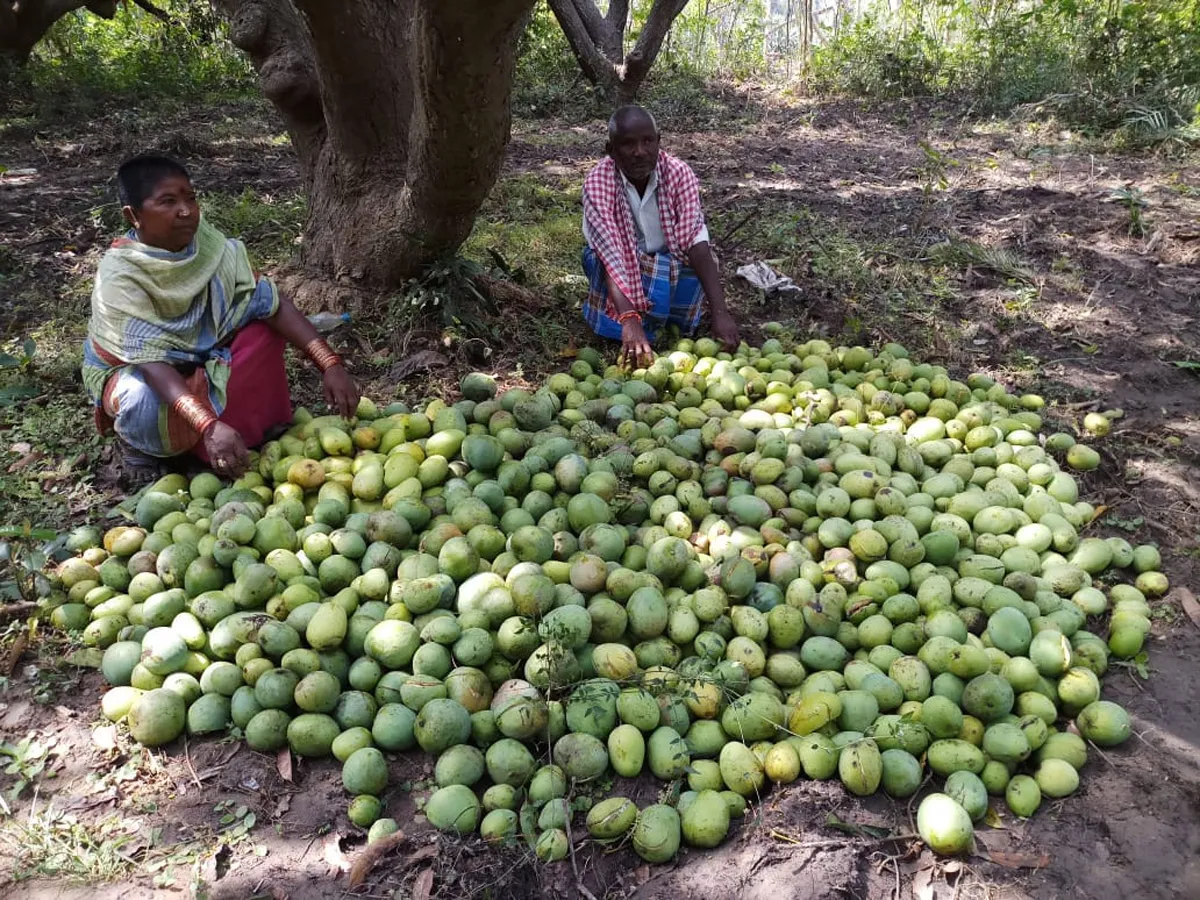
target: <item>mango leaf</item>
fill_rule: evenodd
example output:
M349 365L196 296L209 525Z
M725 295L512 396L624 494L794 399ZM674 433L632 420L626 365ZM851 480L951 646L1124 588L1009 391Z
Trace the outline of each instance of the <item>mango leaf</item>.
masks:
M1147 666L1148 662L1148 655L1146 651L1141 651L1132 661L1134 666L1140 677L1144 680L1149 680L1149 674Z
M29 523L22 525L0 526L0 538L32 538L36 540L53 540L59 535L53 529L33 528Z
M98 648L90 647L80 649L69 655L66 660L69 664L77 667L100 668L102 661L103 652Z
M0 406L12 406L21 400L28 399L38 395L38 389L30 385L24 385L18 384L0 388Z
M131 521L134 520L137 503L145 493L149 490L152 485L146 485L135 493L127 497L118 504L112 508L105 514L105 518L124 518Z

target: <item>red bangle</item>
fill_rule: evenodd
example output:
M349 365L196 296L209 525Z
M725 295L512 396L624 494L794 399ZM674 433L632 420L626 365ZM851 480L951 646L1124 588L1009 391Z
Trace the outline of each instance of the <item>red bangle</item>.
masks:
M628 321L636 319L640 324L641 316L639 312L635 310L630 310L620 314L616 318L616 322L621 325L625 324Z
M316 338L309 342L303 349L305 353L323 373L336 366L344 364L341 358L323 338Z
M198 398L189 394L184 394L177 398L172 405L173 410L192 428L202 436L213 425L218 422L218 416Z

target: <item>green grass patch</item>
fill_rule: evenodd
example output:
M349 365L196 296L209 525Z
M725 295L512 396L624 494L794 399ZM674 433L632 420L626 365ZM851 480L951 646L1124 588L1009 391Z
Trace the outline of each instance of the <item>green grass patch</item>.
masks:
M580 257L584 243L581 228L580 182L570 181L552 182L540 176L525 174L501 178L477 218L475 226L462 251L464 255L485 263L492 261L490 250L500 255L519 282L550 289L562 282L564 276L581 274Z
M253 260L260 266L277 266L287 262L294 253L297 240L302 233L307 213L306 198L300 193L270 194L247 188L240 193L205 191L200 197L205 216L217 227L230 237L237 237L245 242Z
M0 844L5 847L10 857L15 879L19 881L37 877L61 879L72 883L89 884L114 880L131 872L136 864L125 849L136 838L137 828L120 816L111 816L99 822L87 823L73 815L60 812L50 807L44 807L18 819L10 819L0 829Z

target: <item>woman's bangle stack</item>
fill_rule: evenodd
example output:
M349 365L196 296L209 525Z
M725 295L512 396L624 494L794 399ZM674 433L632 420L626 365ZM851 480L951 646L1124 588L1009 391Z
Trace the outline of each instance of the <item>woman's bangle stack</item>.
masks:
M342 364L342 359L323 338L315 338L303 348L304 352L314 363L322 373L334 367Z
M194 395L188 394L183 394L175 400L172 406L175 412L199 434L203 435L208 429L218 421L218 417Z

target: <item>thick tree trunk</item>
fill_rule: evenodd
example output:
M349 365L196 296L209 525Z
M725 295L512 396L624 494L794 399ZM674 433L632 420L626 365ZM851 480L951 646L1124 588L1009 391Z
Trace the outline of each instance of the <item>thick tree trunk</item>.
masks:
M293 289L293 296L307 306L345 306L362 289L395 289L429 262L455 251L470 233L474 217L498 175L512 122L509 101L517 42L533 0L367 0L346 4L315 0L213 0L231 21L231 37L254 61L265 94L282 113L301 165L310 208L299 261L305 273L319 275L323 283Z
M625 104L635 98L660 51L673 22L687 5L688 0L654 0L645 24L633 49L627 55L624 50L630 0L610 0L606 14L600 13L596 0L549 0L549 4L564 33L585 77L612 98Z

